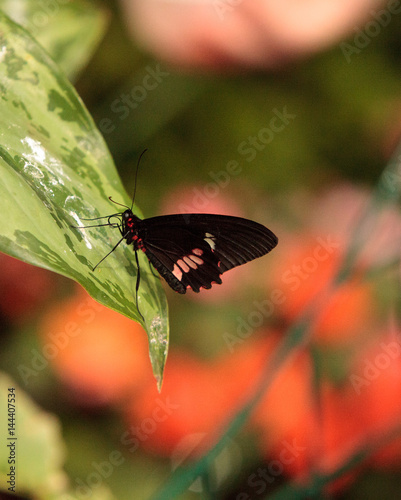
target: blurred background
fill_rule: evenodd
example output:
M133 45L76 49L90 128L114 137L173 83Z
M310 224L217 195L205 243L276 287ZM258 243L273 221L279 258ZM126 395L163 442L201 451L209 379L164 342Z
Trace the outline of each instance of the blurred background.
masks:
M75 62L69 76L107 142L128 193L133 193L136 162L143 149L149 149L141 162L135 201L146 217L169 213L206 212L243 216L263 223L278 235L279 244L272 254L224 275L222 285L211 290L179 296L166 287L170 311L171 341L162 392L158 394L149 361L146 335L140 326L93 301L78 285L59 276L0 254L0 367L20 387L29 416L24 424L35 434L36 480L22 475L26 498L78 498L109 499L149 498L161 489L160 498L252 499L257 498L398 498L401 475L401 342L399 320L399 273L400 213L396 199L401 185L398 170L384 170L398 145L401 130L400 3L392 1L308 2L285 1L276 6L257 0L213 0L209 2L141 0L77 2L0 1L0 9L28 28L46 48L46 40L72 32L84 17L87 28L79 36L88 43L71 49ZM221 449L182 490L172 489L183 475L179 466L192 464L207 454L258 387L261 391L239 432L229 434ZM295 350L288 348L269 386L262 392L269 363L286 338L294 338L298 327L303 338Z

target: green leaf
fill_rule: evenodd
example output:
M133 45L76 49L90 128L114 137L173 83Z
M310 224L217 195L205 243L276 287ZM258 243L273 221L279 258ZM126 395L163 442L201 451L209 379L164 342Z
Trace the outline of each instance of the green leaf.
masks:
M67 480L62 468L65 456L64 444L61 435L61 427L56 417L40 410L20 388L5 374L0 373L0 424L3 431L3 444L0 448L0 473L2 489L7 484L7 475L10 471L10 465L14 465L16 469L16 493L31 492L37 491L41 494L59 489ZM10 410L14 416L14 425L8 421ZM10 453L15 460L15 464L9 463ZM10 448L13 442L16 449Z
M60 2L56 1L49 2L33 0L0 0L0 9L13 20L26 28L32 35L49 53L71 80L75 79L78 73L87 63L96 47L104 34L108 17L106 11L87 2L77 1Z
M122 203L130 205L130 200L124 191L109 152L101 135L73 88L46 53L25 30L0 13L0 210L4 213L0 231L0 250L24 261L59 273L77 281L99 302L133 319L143 323L148 332L151 360L155 376L160 388L168 347L168 331L167 302L159 279L154 277L144 254L140 252L141 278L138 300L144 323L137 310L135 299L136 269L133 249L122 243L101 265L95 272L91 270L112 248L121 236L117 229L103 227L84 230L70 227L88 225L80 219L104 216L116 212L116 207L108 200L108 196Z
M8 488L12 484L6 482L9 480L10 466L14 466L16 474L15 494L33 497L45 500L77 500L82 498L78 491L68 491L68 478L63 469L66 452L59 421L53 414L47 413L40 409L21 388L17 386L13 380L5 374L0 372L0 424L3 431L3 444L0 448L0 481L1 489L9 493ZM104 484L91 487L91 500L115 500L108 488ZM9 421L9 411L14 415L14 426L12 420ZM15 459L15 464L8 461ZM16 448L11 448L12 442Z

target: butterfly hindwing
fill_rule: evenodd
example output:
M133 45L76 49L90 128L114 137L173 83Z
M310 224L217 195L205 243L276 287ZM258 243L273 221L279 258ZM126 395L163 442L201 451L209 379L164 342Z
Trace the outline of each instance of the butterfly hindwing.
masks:
M180 293L185 293L188 287L198 293L201 288L211 288L213 283L222 283L220 275L229 270L264 255L273 249L277 244L277 238L271 231L260 224L249 220L235 217L209 214L181 214L155 217L141 221L141 227L140 231L145 253L150 261L167 282L171 288Z

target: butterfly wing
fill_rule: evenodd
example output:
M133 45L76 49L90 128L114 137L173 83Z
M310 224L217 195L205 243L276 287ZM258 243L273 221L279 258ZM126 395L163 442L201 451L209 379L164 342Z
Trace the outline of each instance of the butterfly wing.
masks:
M189 288L196 292L203 288L210 289L213 283L222 284L220 275L233 268L267 254L277 245L278 239L271 231L262 225L246 219L228 216L207 214L180 214L163 216L146 219L142 221L141 235L145 252L148 258L161 275L174 290L183 294Z

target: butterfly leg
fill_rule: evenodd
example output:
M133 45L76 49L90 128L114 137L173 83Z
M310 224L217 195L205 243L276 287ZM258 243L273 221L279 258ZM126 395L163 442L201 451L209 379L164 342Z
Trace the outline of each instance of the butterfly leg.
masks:
M144 322L145 320L142 314L139 309L138 298L138 293L140 281L140 268L139 261L137 253L137 251L135 248L135 256L137 268L136 290L135 292L136 294L136 305L138 312L143 320Z
M116 249L121 243L124 239L125 238L121 238L118 242L109 253L102 258L93 268L92 271L96 271L95 270L99 265L102 262L112 253L116 250Z

